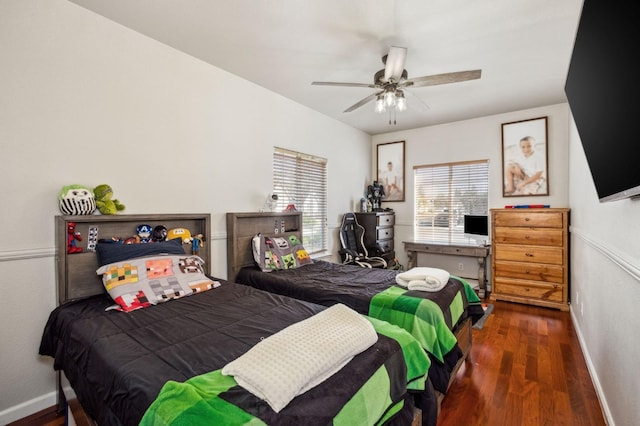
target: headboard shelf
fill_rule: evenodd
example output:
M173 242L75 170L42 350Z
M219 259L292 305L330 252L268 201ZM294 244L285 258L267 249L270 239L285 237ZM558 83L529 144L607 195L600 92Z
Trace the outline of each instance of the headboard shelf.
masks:
M115 237L126 238L136 235L136 229L138 225L147 224L153 227L163 224L167 229L178 228L186 228L192 235L203 234L206 243L200 247L198 254L206 263L206 271L210 273L211 256L210 245L207 241L211 235L210 222L210 214L152 214L146 215L137 214L133 215L97 215L55 216L56 257L58 298L59 303L103 293L105 292L100 276L95 273L99 266L97 256L94 252L87 250L89 229L94 227L98 229L98 239ZM76 223L75 230L81 234L82 241L77 241L76 245L84 250L80 253L67 253L67 227L70 222ZM191 244L184 244L185 254L191 253Z
M237 213L227 212L227 270L228 280L233 281L242 267L251 266L255 264L253 257L251 243L254 236L259 233L264 235L271 236L283 233L294 234L302 241L302 212L247 212Z

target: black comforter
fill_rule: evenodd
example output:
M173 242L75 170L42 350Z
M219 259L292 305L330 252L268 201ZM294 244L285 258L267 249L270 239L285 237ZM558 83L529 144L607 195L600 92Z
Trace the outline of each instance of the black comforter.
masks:
M398 271L338 264L317 260L310 264L292 269L263 272L257 267L245 267L239 271L236 282L260 289L310 302L328 306L341 302L364 315L371 315L370 310L372 299L377 295L396 285L396 277ZM451 277L450 282L443 290L437 292L407 291L404 296L430 300L434 303L433 308L442 311L441 319L437 314L432 316L439 321L443 321L450 330L455 330L456 326L469 317L474 322L482 316L484 312L479 302L469 303L461 280ZM447 390L450 375L457 362L464 355L456 344L442 358L434 357L429 347L424 346L431 358L432 364L429 375L435 389L443 393ZM457 297L461 298L463 311L459 317L452 319L452 303Z
M241 355L262 339L293 323L307 318L324 309L324 307L222 281L222 286L213 290L128 313L104 310L114 303L105 295L61 305L52 312L45 328L40 347L40 354L54 357L54 369L64 371L85 410L102 425L133 425L138 423L167 380L181 381L221 368L227 363ZM323 383L297 398L278 414L274 413L265 402L246 392L230 392L229 401L269 424L330 424L333 417L372 373L371 367L397 358L401 348L395 340L379 335L378 342L357 356L338 373ZM425 425L435 423L434 399L428 392L420 395L426 411ZM397 382L390 397L397 401L407 397L404 383Z

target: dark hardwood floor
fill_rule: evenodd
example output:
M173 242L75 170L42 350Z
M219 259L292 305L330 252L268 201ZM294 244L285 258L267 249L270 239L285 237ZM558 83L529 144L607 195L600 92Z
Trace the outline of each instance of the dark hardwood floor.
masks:
M590 377L568 312L504 302L494 302L495 308L482 330L473 330L473 345L469 358L459 372L442 404L438 426L533 425L578 425L591 426L606 425L599 402ZM64 418L56 415L54 408L13 423L9 426L64 426Z
M49 409L43 410L30 416L8 424L7 426L65 426L65 417L57 414L56 407L50 407Z
M494 302L495 308L481 330L473 330L473 345L469 358L461 369L443 401L438 426L461 425L471 426L478 425L606 425L599 402L575 333L569 313L551 309L498 301Z

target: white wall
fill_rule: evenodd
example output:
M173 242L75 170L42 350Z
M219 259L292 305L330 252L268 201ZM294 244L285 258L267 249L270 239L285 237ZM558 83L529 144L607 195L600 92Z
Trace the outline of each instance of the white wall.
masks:
M0 314L0 425L55 404L55 380L51 359L37 355L40 338L47 316L56 304L54 265L54 216L58 214L57 194L64 185L75 183L93 187L102 183L109 183L129 214L194 212L212 214L212 272L219 277L226 278L226 211L258 211L271 189L273 146L279 146L328 158L329 222L333 237L342 213L351 209L369 180L370 136L128 29L65 0L0 0L0 94L0 197L3 208L0 223L0 272L3 297ZM332 252L337 251L338 243L330 241Z
M640 391L640 371L636 357L640 350L640 342L636 328L637 313L640 303L640 199L627 199L600 204L575 124L571 117L570 138L570 204L572 208L571 219L571 296L572 302L571 315L597 390L601 396L606 415L610 425L640 425L640 407L637 402Z
M414 207L413 199L414 189L413 166L484 159L489 159L489 208L500 208L506 205L521 204L549 204L553 207L568 207L568 104L560 104L440 125L377 135L372 138L371 176L376 176L376 162L377 144L405 140L405 202L383 202L383 207L390 207L396 212L395 245L397 255L401 263L406 265L407 259L402 242L413 239ZM548 158L549 196L517 197L503 198L502 193L502 123L548 116L548 139L547 144Z

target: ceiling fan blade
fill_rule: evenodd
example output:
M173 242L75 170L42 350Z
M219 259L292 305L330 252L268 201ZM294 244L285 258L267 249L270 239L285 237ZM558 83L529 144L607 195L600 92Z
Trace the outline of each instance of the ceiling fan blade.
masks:
M407 80L400 85L404 87L419 87L439 85L460 82L477 79L481 78L481 69L473 70L457 72L446 73L414 78Z
M406 60L407 48L392 46L386 56L385 63L385 68L384 81L388 83L391 79L395 82L399 82L401 78L403 73Z
M378 85L362 83L351 83L331 82L313 82L310 84L315 85L329 86L350 87L359 87L374 88L378 88L379 86Z
M350 107L345 110L344 113L350 112L376 99L378 95L379 95L384 92L382 91L378 91L380 92L374 93L364 98Z
M414 99L418 101L418 105L419 103L425 110L429 110L431 109L429 105L422 100L422 99L412 92L405 89L403 89L403 93L408 94Z

